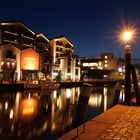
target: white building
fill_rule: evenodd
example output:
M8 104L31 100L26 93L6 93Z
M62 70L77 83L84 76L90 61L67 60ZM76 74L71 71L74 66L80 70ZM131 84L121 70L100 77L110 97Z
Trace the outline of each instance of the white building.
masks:
M51 75L53 79L58 79L64 81L79 81L80 79L80 59L78 57L74 56L74 45L65 37L60 37L50 40L50 45L51 53L53 58L52 63L52 75Z

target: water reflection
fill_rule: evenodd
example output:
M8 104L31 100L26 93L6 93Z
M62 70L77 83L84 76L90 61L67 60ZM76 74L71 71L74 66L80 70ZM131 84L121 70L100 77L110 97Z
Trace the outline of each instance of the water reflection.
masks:
M107 88L105 86L103 89L104 102L104 111L108 110L107 109Z
M80 88L78 87L76 88L69 88L52 91L45 90L41 91L31 90L26 90L23 92L18 92L14 93L6 92L0 94L0 140L9 139L32 139L36 138L41 139L56 139L62 126L62 130L69 130L74 127L74 121L75 119L73 115L74 108L70 104L75 104L78 100L80 93ZM87 110L91 110L86 112L85 121L110 108L114 98L114 87L98 87L100 88L93 87L92 93L90 96ZM96 108L99 112L98 114L94 109ZM62 120L64 121L63 126L62 125ZM65 119L63 119L65 113Z
M89 103L88 103L90 107L98 107L96 108L100 107L102 100L102 95L97 93L93 94L91 94L89 101Z

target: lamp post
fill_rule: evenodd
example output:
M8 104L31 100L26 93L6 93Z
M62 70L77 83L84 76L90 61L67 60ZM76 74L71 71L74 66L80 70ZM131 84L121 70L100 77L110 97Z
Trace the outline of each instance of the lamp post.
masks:
M124 42L125 48L124 47L125 51L124 49L125 53L125 103L128 104L130 103L130 99L131 87L131 75L130 71L131 67L131 52L130 41L132 38L132 33L130 32L125 32L123 35Z

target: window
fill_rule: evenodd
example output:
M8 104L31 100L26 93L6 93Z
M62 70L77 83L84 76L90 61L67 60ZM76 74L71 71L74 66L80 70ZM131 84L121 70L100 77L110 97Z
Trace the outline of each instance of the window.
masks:
M70 65L70 61L68 61L68 65Z
M58 61L58 64L60 64L60 59L56 60Z
M4 69L4 62L1 62L1 69Z
M78 75L78 69L76 69L76 75Z
M7 68L10 69L11 65L10 62L5 63L7 64Z
M107 67L107 64L103 65L106 67Z
M13 52L11 50L7 50L6 54L6 58L12 58Z
M105 56L105 59L107 59L107 56Z
M83 63L84 68L85 67L88 66L88 63Z
M105 60L105 63L107 63L107 60Z
M70 68L68 68L68 73L70 73Z

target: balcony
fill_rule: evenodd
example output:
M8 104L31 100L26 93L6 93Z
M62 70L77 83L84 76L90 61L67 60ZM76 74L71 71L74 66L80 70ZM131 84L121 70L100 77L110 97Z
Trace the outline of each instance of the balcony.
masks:
M8 34L18 36L18 33L17 32L5 31L3 32L6 34Z

